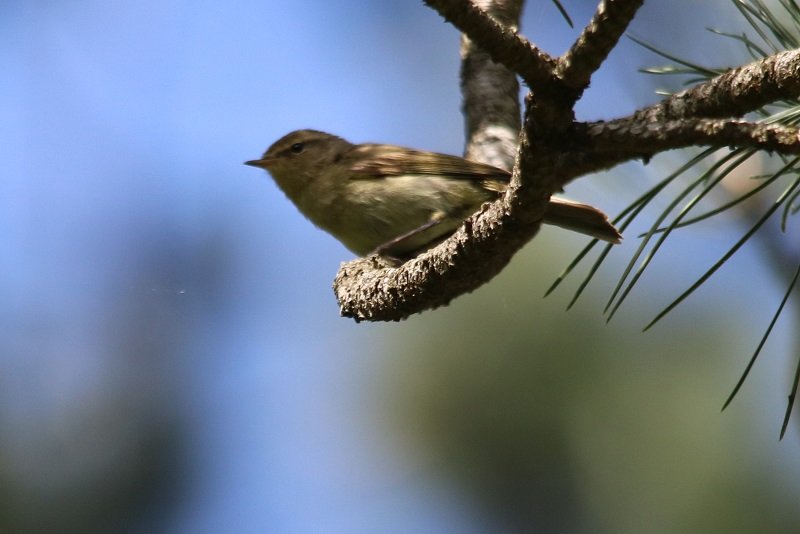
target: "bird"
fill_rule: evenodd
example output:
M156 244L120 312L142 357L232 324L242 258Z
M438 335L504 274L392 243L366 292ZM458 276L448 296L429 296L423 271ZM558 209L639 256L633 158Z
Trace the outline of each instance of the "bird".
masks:
M303 129L290 132L273 143L260 158L244 163L268 171L280 189L313 224L329 233L357 255L378 254L393 258L411 258L439 243L458 229L465 219L480 209L481 204L498 199L508 187L511 175L508 171L486 164L450 155L385 144L354 144L338 136L312 129ZM587 204L552 196L542 221L612 243L620 243L621 235L602 211Z

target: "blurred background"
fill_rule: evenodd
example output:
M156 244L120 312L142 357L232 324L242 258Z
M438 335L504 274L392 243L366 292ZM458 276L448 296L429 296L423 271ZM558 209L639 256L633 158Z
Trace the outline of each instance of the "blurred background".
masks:
M134 2L7 0L0 5L0 151L4 164L0 196L0 532L331 532L797 532L800 528L800 426L795 418L783 442L777 438L798 352L796 308L787 309L739 396L724 414L719 412L779 303L788 282L753 242L691 298L646 334L641 328L736 241L747 226L731 214L673 237L613 321L606 326L601 310L625 264L657 211L646 212L571 311L564 311L580 276L543 300L544 291L586 242L582 237L547 228L494 281L448 307L393 324L358 324L340 317L330 285L340 263L353 257L340 244L305 221L264 172L241 165L291 129L316 127L358 142L378 141L459 154L463 145L457 32L421 2L310 1ZM745 26L727 0L645 3L630 33L708 65L736 65L748 60L734 43L704 31L709 26L739 33ZM656 88L677 89L679 82L636 72L664 61L626 39L613 53L578 108L580 120L618 117L657 100ZM614 214L686 157L677 152L577 181L566 193ZM550 1L529 1L521 29L554 55L563 52L579 32L568 28ZM579 29L591 17L595 1L563 1Z

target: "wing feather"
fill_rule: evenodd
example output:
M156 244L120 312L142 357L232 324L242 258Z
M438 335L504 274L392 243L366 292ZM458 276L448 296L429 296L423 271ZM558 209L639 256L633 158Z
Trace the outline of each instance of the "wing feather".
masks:
M353 149L346 157L353 160L351 171L356 177L365 179L404 175L433 175L472 180L508 182L510 175L507 171L485 164L468 160L455 156L386 145L364 144ZM363 157L369 153L369 158Z

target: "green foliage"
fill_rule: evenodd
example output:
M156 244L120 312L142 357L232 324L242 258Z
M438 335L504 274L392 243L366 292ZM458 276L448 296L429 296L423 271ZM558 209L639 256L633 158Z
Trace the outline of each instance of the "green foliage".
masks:
M568 13L559 0L552 0L555 5L563 18L571 28L575 27L571 18Z
M775 156L780 165L776 170L751 177L752 186L735 190L723 187L723 182L736 171L741 172L742 166L761 154L753 148L739 148L725 150L706 148L627 206L614 221L623 232L642 211L656 199L666 196L668 191L677 190L641 238L641 242L621 274L604 310L609 320L615 315L667 239L677 230L691 226L723 213L744 208L746 201L774 194L775 199L759 207L757 213L748 216L750 226L734 244L686 290L673 300L646 325L647 330L676 307L708 280L752 238L776 212L781 211L781 230L785 232L789 216L800 212L800 157ZM749 57L757 60L784 50L800 48L800 6L793 0L780 0L778 9L768 6L763 0L731 0L759 38L757 42L744 33L740 35L711 29L714 34L738 42ZM643 69L647 73L657 75L679 75L685 77L684 84L689 85L708 80L726 71L728 67L708 66L679 57L636 38L631 39L671 62L665 66ZM800 122L800 101L779 101L754 113L751 119L761 123L797 127ZM798 277L796 273L789 283L785 295L749 363L723 408L727 406L739 390L784 308ZM611 246L606 246L592 265L569 303L570 307L576 302L610 252ZM593 240L567 267L548 290L548 295L564 280L599 242ZM784 435L792 409L800 375L799 363L780 434ZM713 208L697 213L702 200L722 191L727 200Z

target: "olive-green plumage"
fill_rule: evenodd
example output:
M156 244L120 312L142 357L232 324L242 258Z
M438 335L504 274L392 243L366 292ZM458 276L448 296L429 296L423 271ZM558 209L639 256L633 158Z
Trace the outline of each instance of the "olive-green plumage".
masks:
M510 175L507 171L459 157L382 144L353 144L337 136L314 130L298 130L288 134L271 145L260 159L245 163L268 170L278 185L309 220L338 239L353 252L363 255L373 252L399 257L409 256L430 247L449 235L484 202L496 199L506 188ZM602 212L590 206L552 197L543 222L563 227L618 244L621 237Z

